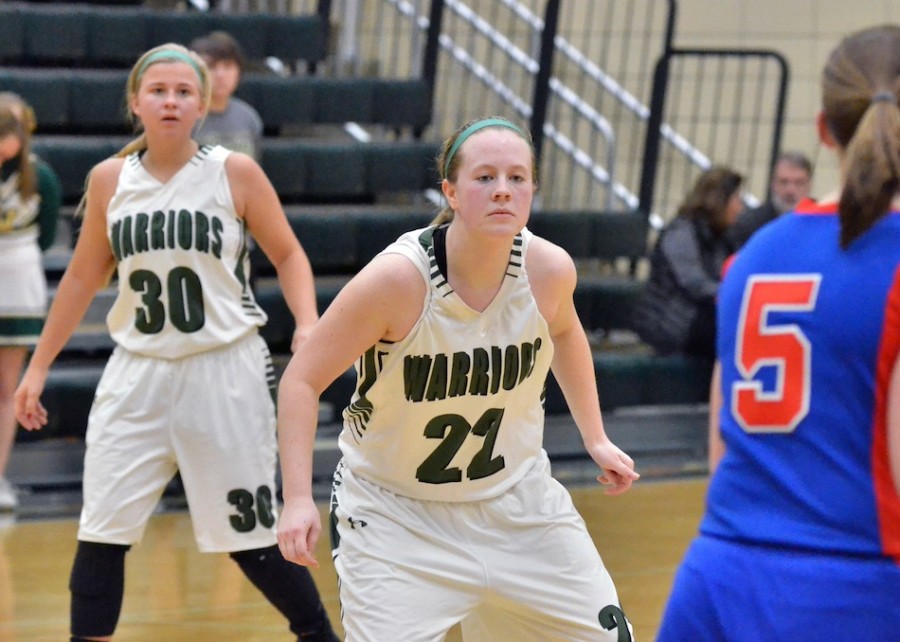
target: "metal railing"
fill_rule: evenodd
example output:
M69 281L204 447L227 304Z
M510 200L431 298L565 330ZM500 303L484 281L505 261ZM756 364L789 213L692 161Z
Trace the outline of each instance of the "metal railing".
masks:
M434 118L428 136L442 139L464 121L484 114L499 114L530 124L542 159L540 198L545 206L561 209L636 208L643 120L649 112L642 99L624 88L629 62L621 60L624 72L604 70L585 53L601 31L615 35L610 39L628 43L629 54L638 53L637 60L654 60L664 49L669 10L658 11L659 0L611 0L604 2L545 0L522 1L510 0L446 0L442 2L383 0L364 4L371 13L352 28L341 26L341 69L359 74L367 69L390 74L404 73L390 58L372 52L367 30L385 22L373 16L389 11L405 16L407 29L429 30L431 22L425 12L442 3L434 92ZM423 59L410 44L413 37L397 37L392 40L414 65ZM644 41L638 45L628 36L635 32L634 23L642 23L649 18L654 24L641 30ZM614 52L592 51L591 56L609 64ZM598 87L611 98L602 107L597 101ZM337 14L355 2L337 0ZM599 4L608 6L606 12L595 11ZM616 132L628 132L621 140ZM614 15L608 7L619 8Z
M786 60L775 51L746 49L672 49L658 61L654 74L654 88L643 160L643 173L640 192L641 209L654 215L658 226L669 219L700 172L714 164L727 165L744 175L744 199L750 206L758 204L757 195L767 195L770 174L780 147L789 71ZM656 137L648 134L655 131L660 132Z
M530 124L541 159L540 196L542 206L555 209L642 209L665 221L696 175L712 163L731 164L747 177L748 201L765 194L781 128L787 68L774 52L715 52L718 56L699 58L699 51L675 48L677 0L328 0L332 36L330 59L319 66L319 73L341 76L424 77L432 83L433 120L421 136L439 141L468 119L495 113ZM322 11L322 0L220 0L219 8L297 12ZM692 104L682 96L717 96L704 105ZM753 108L736 109L735 95ZM760 140L771 140L771 149L763 149Z

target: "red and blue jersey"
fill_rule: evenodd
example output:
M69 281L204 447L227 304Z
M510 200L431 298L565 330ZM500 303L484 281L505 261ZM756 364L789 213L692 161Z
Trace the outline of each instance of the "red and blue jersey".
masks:
M900 351L900 212L889 213L845 249L839 247L839 223L835 204L819 206L810 202L759 230L734 259L719 289L718 355L722 368L723 405L719 425L727 450L711 481L701 533L740 542L861 556L891 556L900 562L900 500L891 479L886 439L887 393L890 375Z

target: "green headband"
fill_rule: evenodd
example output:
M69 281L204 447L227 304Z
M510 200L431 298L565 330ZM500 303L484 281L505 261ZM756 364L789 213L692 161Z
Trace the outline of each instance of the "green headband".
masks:
M463 130L458 136L448 151L444 166L444 178L448 178L450 164L453 158L463 143L473 134L485 128L495 126L504 127L514 131L524 138L527 138L522 130L512 122L502 118L487 118L475 122Z
M154 52L147 56L141 66L137 75L138 82L142 77L148 67L154 63L162 61L184 62L190 65L195 71L199 79L203 84L203 75L200 67L196 61L188 54L179 50L165 49Z

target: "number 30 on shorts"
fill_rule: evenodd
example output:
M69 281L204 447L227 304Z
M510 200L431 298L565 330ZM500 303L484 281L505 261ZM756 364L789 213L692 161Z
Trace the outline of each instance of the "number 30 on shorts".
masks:
M266 528L271 528L275 523L275 517L272 507L272 490L267 486L260 486L256 491L255 495L246 489L234 489L228 492L227 497L228 502L235 507L237 514L233 514L229 518L231 526L237 531L243 533L250 532L259 524Z
M808 312L814 309L821 279L819 274L779 275L759 275L751 277L745 286L735 347L735 364L743 380L732 384L731 409L734 417L746 432L792 432L809 411L810 390L811 342L795 323L771 323L769 315L774 312ZM777 371L775 389L767 392L757 378L762 367L773 366Z

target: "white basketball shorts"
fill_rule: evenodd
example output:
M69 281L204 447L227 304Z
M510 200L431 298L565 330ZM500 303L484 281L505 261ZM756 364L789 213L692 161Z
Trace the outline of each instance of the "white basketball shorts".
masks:
M274 381L270 354L264 340L255 333L233 345L177 360L143 357L117 347L104 370L89 417L84 473L84 501L78 536L79 540L129 545L140 541L147 523L170 479L180 470L199 550L206 552L231 552L266 547L276 543L275 474L277 449L272 388Z

